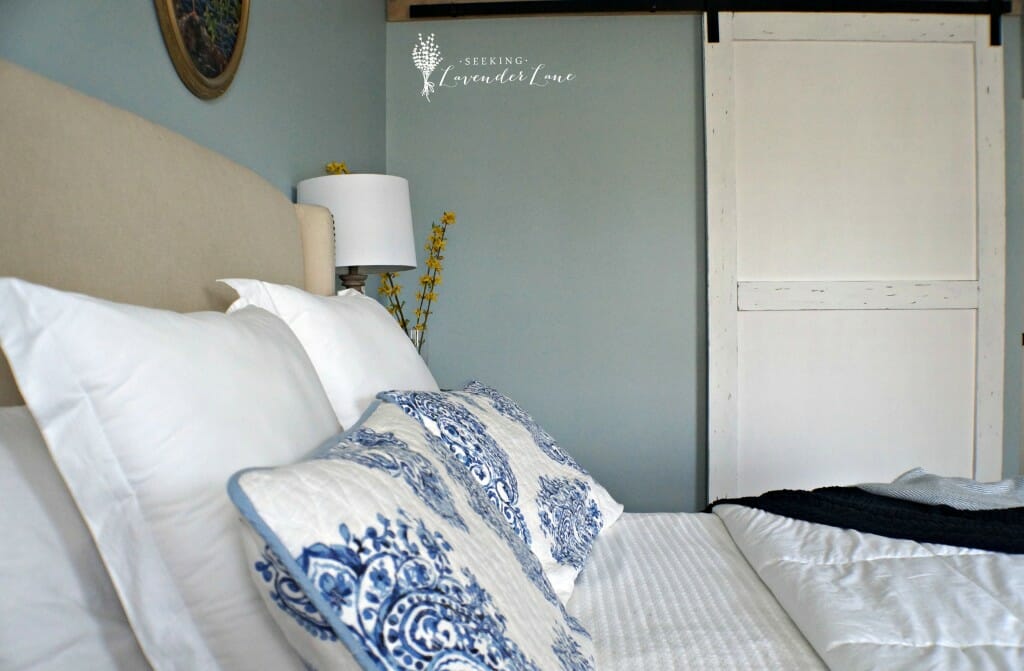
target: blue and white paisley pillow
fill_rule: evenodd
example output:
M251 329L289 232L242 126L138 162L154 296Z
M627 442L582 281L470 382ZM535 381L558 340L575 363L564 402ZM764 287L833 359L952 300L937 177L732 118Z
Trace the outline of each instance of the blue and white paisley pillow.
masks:
M281 468L245 470L232 478L228 492L247 523L244 538L254 582L279 626L309 666L319 669L352 668L353 658L363 669L495 669L503 671L593 671L593 647L588 634L555 597L535 557L488 502L491 497L435 437L393 405L376 404L356 427L327 443L305 461Z
M389 391L379 394L378 398L398 406L424 426L467 471L484 490L488 499L515 534L528 545L539 561L547 578L564 603L570 597L577 575L582 568L598 535L618 519L624 508L555 442L553 438L513 401L499 392L478 382L471 382L460 392Z

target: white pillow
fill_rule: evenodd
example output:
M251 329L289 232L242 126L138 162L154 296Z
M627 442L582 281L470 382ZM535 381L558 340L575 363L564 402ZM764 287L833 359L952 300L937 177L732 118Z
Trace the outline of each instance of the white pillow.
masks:
M344 290L334 297L317 296L293 287L246 279L221 280L237 291L240 297L227 312L251 305L265 309L282 318L295 333L310 357L342 426L349 427L355 424L380 390L403 389L437 391L438 385L414 346L385 308L376 301L352 289Z
M600 533L612 525L622 513L623 507L569 455L559 447L552 437L514 401L495 390L477 382L471 382L460 392L428 392L389 391L379 395L382 400L396 404L438 438L486 491L490 501L509 524L512 531L528 545L538 558L550 583L563 602L567 602L574 588L575 580Z
M11 278L0 278L0 343L54 460L89 528L145 654L157 669L299 668L299 663L262 607L247 578L233 512L223 485L239 467L287 463L309 451L339 428L312 366L292 333L277 317L255 308L226 315L211 312L183 314L119 304L55 290Z
M486 494L436 439L394 405L378 405L356 429L329 441L306 462L277 468L248 470L233 478L229 488L233 500L262 542L249 543L251 573L268 607L306 661L322 671L351 668L353 655L366 669L503 669L509 671L593 671L592 642L585 630L554 597L535 558L488 504Z
M6 548L0 555L0 668L9 670L35 668L44 660L48 668L117 669L134 670L148 667L90 535L49 454L32 416L24 406L0 408L0 534Z

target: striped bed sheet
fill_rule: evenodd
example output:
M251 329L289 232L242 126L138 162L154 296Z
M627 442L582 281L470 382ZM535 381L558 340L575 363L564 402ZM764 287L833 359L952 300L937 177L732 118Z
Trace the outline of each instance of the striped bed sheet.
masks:
M713 514L664 513L627 513L599 537L567 607L569 611L583 622L594 638L598 668L613 671L664 669L734 670L738 671L822 669L826 667L736 547L721 520Z

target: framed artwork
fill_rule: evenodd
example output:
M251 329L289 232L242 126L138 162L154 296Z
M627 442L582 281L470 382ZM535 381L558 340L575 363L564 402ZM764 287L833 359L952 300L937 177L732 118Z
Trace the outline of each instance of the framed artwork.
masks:
M174 67L185 86L200 99L212 99L222 95L228 88L237 70L245 44L250 0L155 0L156 11L164 40Z

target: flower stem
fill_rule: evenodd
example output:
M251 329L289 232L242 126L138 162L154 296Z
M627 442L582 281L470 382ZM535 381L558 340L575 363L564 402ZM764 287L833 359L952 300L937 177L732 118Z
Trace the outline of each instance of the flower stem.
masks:
M425 331L427 322L429 315L435 289L438 270L437 266L434 266L429 269L430 285L425 285L422 290L419 305L420 315L417 319L416 330L420 330ZM448 223L441 222L441 233L437 243L442 250L445 239ZM426 300L426 307L424 310L424 300Z
M390 273L383 273L380 280L387 285L387 290L388 301L399 324L408 337L409 334L408 323L405 317L403 307L405 301L400 301L397 297L397 293Z

